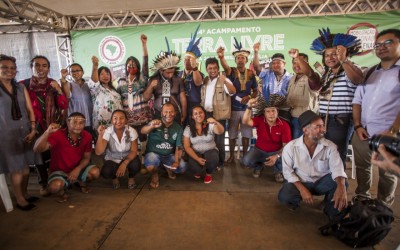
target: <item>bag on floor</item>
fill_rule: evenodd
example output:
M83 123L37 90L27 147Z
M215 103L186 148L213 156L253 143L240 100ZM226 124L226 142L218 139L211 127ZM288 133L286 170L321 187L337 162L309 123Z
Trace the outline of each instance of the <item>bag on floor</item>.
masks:
M329 235L334 235L341 241L347 245L354 248L374 246L384 239L391 229L391 224L394 220L393 211L389 208L381 201L374 199L370 199L362 201L357 201L350 205L335 219L326 225L319 228L320 231L324 236Z

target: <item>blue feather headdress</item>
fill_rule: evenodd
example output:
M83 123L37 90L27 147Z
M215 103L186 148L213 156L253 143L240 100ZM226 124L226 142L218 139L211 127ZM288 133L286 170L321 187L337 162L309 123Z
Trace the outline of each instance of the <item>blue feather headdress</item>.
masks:
M155 72L159 70L163 70L171 68L178 68L177 64L178 65L180 61L180 55L178 55L173 51L171 51L167 37L165 37L165 39L167 46L167 50L166 52L162 51L156 57L153 61L153 65L151 68L152 71Z
M339 45L346 47L350 56L358 54L361 47L361 41L355 36L341 33L335 34L331 34L330 30L329 28L325 29L324 28L321 30L319 30L320 37L316 38L312 43L310 49L314 51L316 54L323 55L325 49L335 47Z
M243 49L241 41L240 44L234 36L234 44L233 44L236 50L232 54L235 58L240 55L242 55L248 58L249 54L250 56L250 51L245 49Z
M194 34L191 34L191 38L188 46L186 50L186 54L192 56L197 59L198 58L202 55L202 54L198 46L201 39L201 37L199 37L196 41L196 37L200 26L199 24L198 27L196 29Z

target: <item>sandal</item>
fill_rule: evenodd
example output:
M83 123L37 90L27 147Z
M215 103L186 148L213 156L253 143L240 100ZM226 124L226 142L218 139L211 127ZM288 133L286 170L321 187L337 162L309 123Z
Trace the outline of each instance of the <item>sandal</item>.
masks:
M81 192L86 194L90 192L90 191L87 186L86 183L79 183L80 190Z
M69 197L69 196L64 190L63 192L59 194L59 197L57 201L59 203L63 203L68 201Z
M176 173L175 173L170 169L166 168L166 170L168 174L169 179L175 180L176 178Z
M159 184L159 180L158 173L154 173L151 178L150 187L154 189L157 188L158 188Z
M133 180L129 179L128 182L128 189L132 190L136 188L138 186L135 182L133 178L131 179Z
M116 181L113 180L112 186L114 190L117 189L121 188L120 187L120 184L118 179L116 179Z

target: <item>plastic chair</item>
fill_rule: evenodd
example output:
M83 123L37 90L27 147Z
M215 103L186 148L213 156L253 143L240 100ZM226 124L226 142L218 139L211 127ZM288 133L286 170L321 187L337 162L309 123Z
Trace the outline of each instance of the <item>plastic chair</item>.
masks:
M13 206L9 191L7 183L4 174L0 174L0 192L1 198L5 207L5 209L8 213L9 212L13 211Z
M348 145L347 155L346 155L351 161L351 178L354 179L356 178L356 167L354 158L354 154L353 149L351 144Z

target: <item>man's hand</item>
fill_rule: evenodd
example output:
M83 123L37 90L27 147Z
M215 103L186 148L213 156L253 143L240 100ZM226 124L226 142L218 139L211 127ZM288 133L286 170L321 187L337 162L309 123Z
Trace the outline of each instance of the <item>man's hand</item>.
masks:
M220 73L219 76L220 80L224 82L225 85L226 83L226 76L224 74Z
M180 163L175 161L171 166L171 169L178 169L179 165L179 164Z
M294 48L293 48L289 50L289 56L293 58L294 59L298 57L299 55L299 50Z
M150 84L151 88L153 89L158 85L158 81L156 80L152 80Z
M364 141L369 139L369 135L367 131L362 127L361 127L357 129L356 128L356 133L360 140Z
M269 167L273 167L278 159L278 156L276 155L272 155L268 157L265 160L264 165Z
M303 202L304 202L309 205L312 206L314 204L313 199L313 197L310 191L305 187L300 190L300 194L302 198Z
M247 102L247 106L251 107L252 109L257 103L257 98L252 98Z
M244 96L243 98L242 96L241 103L242 104L247 104L250 99L251 99L250 96Z
M48 134L54 133L56 131L61 127L60 124L53 123L51 124L50 124L46 131L47 131Z
M347 207L347 197L346 188L344 184L340 185L341 184L338 184L332 200L333 202L334 200L334 208L335 208L340 211Z
M347 48L341 45L338 45L336 50L338 59L341 63L345 61L347 58L346 54L347 52Z
M68 175L68 180L72 183L76 182L81 170L78 168L74 168Z
M258 53L260 48L260 42L258 42L253 45L253 49L254 53Z
M158 128L162 126L162 124L161 120L157 119L155 119L151 121L150 124L153 128Z
M217 50L217 54L219 59L220 59L224 58L224 54L225 48L221 47L220 46Z

